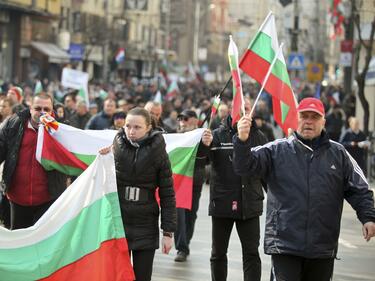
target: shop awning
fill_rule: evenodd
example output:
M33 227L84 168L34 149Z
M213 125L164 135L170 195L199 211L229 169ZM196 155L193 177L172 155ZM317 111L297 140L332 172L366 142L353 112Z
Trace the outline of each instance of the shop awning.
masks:
M70 62L70 57L68 53L60 48L56 45L51 43L41 42L32 42L31 45L34 48L45 55L48 56L48 61L51 63L66 63Z

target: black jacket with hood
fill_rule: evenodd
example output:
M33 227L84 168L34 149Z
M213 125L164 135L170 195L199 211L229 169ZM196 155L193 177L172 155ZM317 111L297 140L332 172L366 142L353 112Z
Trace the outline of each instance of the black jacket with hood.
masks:
M113 146L119 199L126 236L130 250L134 250L155 249L159 248L159 207L155 195L156 188L159 187L159 191L161 215L161 228L167 232L174 232L176 228L176 206L172 175L171 165L166 151L164 138L159 130L152 130L146 137L141 140L136 142L132 142L128 140L125 134L124 129L120 129L114 140ZM136 187L140 188L142 193L148 195L148 200L136 201L129 201L125 199L126 186Z
M0 127L0 164L5 160L1 186L3 191L6 193L11 185L12 177L16 167L18 159L18 156L23 137L25 124L31 117L29 108L13 115L5 120ZM54 170L51 171L47 171L48 190L52 199L56 199L66 188L66 175Z

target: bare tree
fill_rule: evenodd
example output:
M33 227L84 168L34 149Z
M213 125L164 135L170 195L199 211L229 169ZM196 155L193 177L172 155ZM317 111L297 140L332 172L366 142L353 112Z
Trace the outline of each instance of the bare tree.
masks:
M372 21L370 35L368 40L363 40L361 32L362 31L361 24L360 13L358 5L356 0L351 0L352 10L354 23L357 30L359 40L358 41L355 48L355 79L358 85L358 96L362 106L364 113L363 121L364 131L367 136L369 133L369 104L365 96L365 80L367 73L369 69L369 65L371 60L374 40L375 26L375 15ZM364 64L360 73L359 71L359 61L361 53L362 48L364 48Z

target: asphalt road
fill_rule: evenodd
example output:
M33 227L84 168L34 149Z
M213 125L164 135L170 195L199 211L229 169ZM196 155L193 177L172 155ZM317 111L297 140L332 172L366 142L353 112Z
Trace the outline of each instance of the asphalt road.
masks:
M162 255L159 249L155 257L153 276L152 281L207 281L211 280L210 271L210 265L209 261L211 248L211 220L208 214L208 196L209 198L208 186L204 186L201 199L195 233L191 245L191 253L186 262L182 263L173 262L176 252L174 248L169 255ZM356 215L349 205L345 204L343 215L338 256L339 260L335 260L334 281L375 281L375 239L373 238L370 242L366 242L362 237L361 226L360 222L356 219ZM228 281L238 281L243 280L242 273L242 263L241 246L235 229L234 227L229 247L228 260ZM270 280L270 257L263 254L263 250L262 245L264 236L262 232L260 250L262 262L262 281ZM261 230L264 231L264 216L261 217Z

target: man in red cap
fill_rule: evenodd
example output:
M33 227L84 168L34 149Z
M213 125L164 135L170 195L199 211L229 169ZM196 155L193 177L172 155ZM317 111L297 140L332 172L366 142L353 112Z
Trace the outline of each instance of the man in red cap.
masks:
M18 113L28 107L23 103L24 99L23 95L24 95L22 88L15 86L14 86L10 88L7 93L7 97L11 99L12 100L14 104L12 108L13 112L14 113Z
M250 132L251 116L244 116L238 123L238 135L233 138L234 148L233 164L235 172L240 175L259 174L267 184L267 214L264 243L265 253L272 256L272 274L275 280L314 280L327 281L332 279L334 260L337 253L341 218L344 199L348 201L355 210L359 219L363 225L363 238L368 241L375 235L375 211L373 194L361 169L341 144L331 141L324 130L325 122L325 114L323 105L320 100L313 98L304 98L297 107L298 115L298 129L289 138L278 140L250 150L249 134Z

